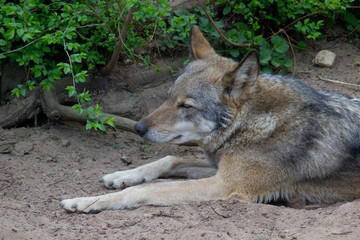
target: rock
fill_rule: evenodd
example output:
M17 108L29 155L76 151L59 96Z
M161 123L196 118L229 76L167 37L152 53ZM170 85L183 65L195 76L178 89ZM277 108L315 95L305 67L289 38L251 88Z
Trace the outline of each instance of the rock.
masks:
M183 9L190 9L194 8L194 7L199 5L198 1L196 0L169 0L169 6L173 7L172 8L172 10ZM207 2L204 0L200 0L201 3L204 4Z
M66 147L70 146L70 141L67 139L62 139L61 141L61 145L64 147Z
M16 152L20 153L18 154L22 154L26 155L31 153L30 152L34 149L34 147L33 143L24 141L21 141L15 144L15 148L14 148Z
M127 165L127 166L133 163L132 162L130 159L128 159L126 155L124 155L120 158L121 160L121 161Z
M316 56L312 63L314 63L319 66L322 67L329 67L329 68L333 67L335 62L336 54L328 50L321 50Z

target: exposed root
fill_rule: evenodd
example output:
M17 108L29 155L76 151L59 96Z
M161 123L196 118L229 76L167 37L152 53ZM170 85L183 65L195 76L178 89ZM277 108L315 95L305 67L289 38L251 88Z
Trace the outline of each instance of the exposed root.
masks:
M78 122L86 125L87 119L85 114L80 115L72 108L68 106L62 105L56 100L55 95L52 91L42 91L41 98L41 103L43 111L47 116L49 118L53 120L64 122ZM130 119L125 118L110 114L106 114L101 117L109 118L108 117L112 116L115 120L114 124L116 128L117 128L131 132L136 133L133 127L136 122Z

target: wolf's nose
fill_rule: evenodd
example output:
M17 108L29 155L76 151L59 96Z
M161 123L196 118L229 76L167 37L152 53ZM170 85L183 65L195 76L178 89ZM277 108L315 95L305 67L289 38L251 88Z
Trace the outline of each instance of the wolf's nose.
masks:
M146 124L138 122L138 124L137 122L134 126L134 128L141 137L144 136L148 129L147 128Z

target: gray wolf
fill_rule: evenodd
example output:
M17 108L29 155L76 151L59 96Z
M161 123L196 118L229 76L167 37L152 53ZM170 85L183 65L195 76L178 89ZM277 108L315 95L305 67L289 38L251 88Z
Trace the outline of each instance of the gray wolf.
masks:
M170 205L221 199L228 199L234 196L246 201L266 203L273 200L290 198L294 194L301 194L311 201L316 201L328 203L360 198L360 99L352 99L346 96L326 91L317 91L290 77L265 74L259 74L259 59L256 51L250 51L240 63L218 55L203 36L198 27L194 26L190 32L190 51L192 60L170 89L167 100L154 112L141 120L134 126L139 135L151 142L182 144L196 144L204 150L205 159L186 159L170 156L137 168L105 175L102 179L106 187L119 189L123 183L130 187L118 192L99 196L77 198L64 200L59 204L68 211L95 212L111 209L130 209L145 205ZM191 180L175 181L138 185L157 178L172 176L191 178Z

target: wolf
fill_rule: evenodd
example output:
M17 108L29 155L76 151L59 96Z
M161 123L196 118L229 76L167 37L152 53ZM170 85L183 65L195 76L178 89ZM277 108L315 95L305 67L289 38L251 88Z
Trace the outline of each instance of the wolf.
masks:
M288 199L294 194L301 194L311 201L327 203L352 200L360 197L360 99L352 98L332 92L314 89L291 77L266 74L260 74L258 51L252 50L240 62L218 55L196 25L190 29L190 49L191 61L184 71L176 80L168 92L167 100L155 111L138 122L134 127L138 134L148 141L160 143L195 144L202 148L205 157L201 159L185 159L173 156L169 156L135 169L120 171L105 175L102 180L107 188L120 188L125 185L129 187L121 191L100 196L84 197L63 200L60 204L66 211L92 213L113 209L131 209L146 205L170 205L224 199L236 197L246 201L264 203L280 199ZM174 176L190 179L138 185L161 177L171 177Z

